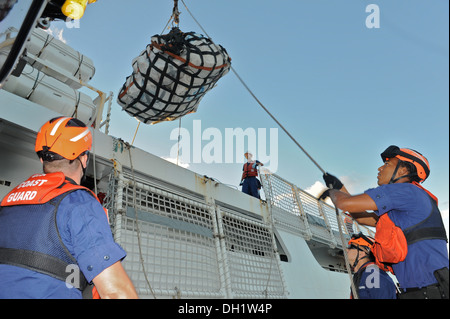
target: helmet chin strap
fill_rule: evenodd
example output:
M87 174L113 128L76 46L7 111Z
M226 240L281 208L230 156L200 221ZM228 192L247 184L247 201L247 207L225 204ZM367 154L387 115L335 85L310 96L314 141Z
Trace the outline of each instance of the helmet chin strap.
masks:
M417 175L415 174L410 174L401 176L395 179L394 178L397 173L398 170L400 166L400 162L399 160L395 168L391 178L388 184L393 184L397 182L399 180L406 177L414 177Z
M355 248L358 250L358 254L352 266L351 267L353 273L356 273L355 268L360 261L366 258L370 258L369 257L367 254L364 256L360 258L359 255L359 251L363 251L364 252L363 250L358 247L359 248Z
M392 184L396 182L400 179L404 177L402 176L403 177L399 177L395 179L394 178L397 173L398 170L400 166L400 161L398 161L393 173L390 180L388 184Z

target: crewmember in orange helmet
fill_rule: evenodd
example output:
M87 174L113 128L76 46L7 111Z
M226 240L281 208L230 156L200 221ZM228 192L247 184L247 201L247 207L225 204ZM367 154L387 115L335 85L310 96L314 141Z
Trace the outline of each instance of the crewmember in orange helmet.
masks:
M92 138L89 128L78 119L67 117L59 117L51 120L43 125L37 135L35 149L43 165L43 174L35 174L17 186L2 199L0 210L0 298L26 299L62 298L82 298L83 292L90 291L102 298L137 298L136 290L121 264L121 260L126 256L125 251L114 242L105 212L95 195L88 189L79 185L86 171ZM90 283L95 284L95 289L89 288Z
M395 274L400 285L400 299L449 299L449 263L447 247L447 238L441 215L438 206L438 201L436 197L420 185L429 176L430 170L428 160L417 151L392 145L380 154L384 164L378 168L378 187L367 190L362 194L353 196L348 193L341 181L331 174L325 173L324 178L326 185L331 188L328 193L332 201L339 209L349 212L359 223L370 226L376 226L375 242L372 249L378 265L383 269L389 270Z
M375 259L371 251L374 241L375 240L360 233L358 234L353 234L352 237L348 243L347 254L353 275L353 279L354 287L357 289L358 299L397 299L396 295L397 289L391 277L377 266L374 261ZM350 298L354 298L353 293Z

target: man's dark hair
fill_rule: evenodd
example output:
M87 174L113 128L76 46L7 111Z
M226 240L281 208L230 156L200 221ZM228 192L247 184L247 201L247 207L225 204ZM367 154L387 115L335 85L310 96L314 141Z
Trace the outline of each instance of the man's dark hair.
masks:
M414 164L409 162L399 160L399 166L401 167L405 167L408 171L409 172L408 177L409 177L411 182L416 181L414 182L419 182L422 180L418 177L417 172L417 170Z

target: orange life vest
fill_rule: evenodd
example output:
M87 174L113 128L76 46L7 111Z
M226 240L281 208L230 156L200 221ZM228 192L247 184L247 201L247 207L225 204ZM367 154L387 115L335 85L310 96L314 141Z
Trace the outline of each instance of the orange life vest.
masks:
M428 217L423 221L404 230L395 225L393 221L389 218L388 213L383 214L379 219L376 226L375 241L372 250L377 265L383 270L393 272L392 264L395 264L405 260L408 250L408 245L426 239L440 239L447 240L441 216L437 207L437 198L427 190L417 183L413 182L413 184L426 191L429 196L432 203L432 209Z
M80 185L74 184L67 180L65 176L62 172L55 172L57 173L43 174L35 174L17 186L2 199L1 206L29 205L32 204L44 204L58 196L68 192L80 189L88 191L92 196L98 200L97 196L92 191L85 187ZM88 285L88 289L92 289L92 299L101 299L94 285L90 288ZM107 210L104 209L107 217L108 217Z
M393 273L392 264L403 261L406 257L408 251L407 242L403 232L399 227L395 225L389 217L387 213L386 213L381 216L376 225L375 241L371 250L375 258L376 264L383 270Z
M86 187L68 182L64 174L60 172L48 174L37 174L33 175L28 179L17 186L9 193L4 198L0 206L26 205L31 204L43 204L56 197L71 190L82 189L88 191L98 200L95 194Z
M243 177L245 178L250 177L254 177L258 176L258 172L256 166L255 167L255 168L252 166L256 164L256 162L248 162L244 164L243 172L244 171Z

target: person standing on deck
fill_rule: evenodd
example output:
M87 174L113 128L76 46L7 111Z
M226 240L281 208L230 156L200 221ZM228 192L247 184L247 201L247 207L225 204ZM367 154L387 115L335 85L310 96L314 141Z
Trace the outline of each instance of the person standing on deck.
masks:
M258 173L257 166L263 166L263 164L257 160L252 159L253 155L247 151L244 155L248 161L243 165L243 171L241 179L240 186L242 186L242 192L257 198L260 199L260 194L259 190L261 189L261 182L257 179Z

